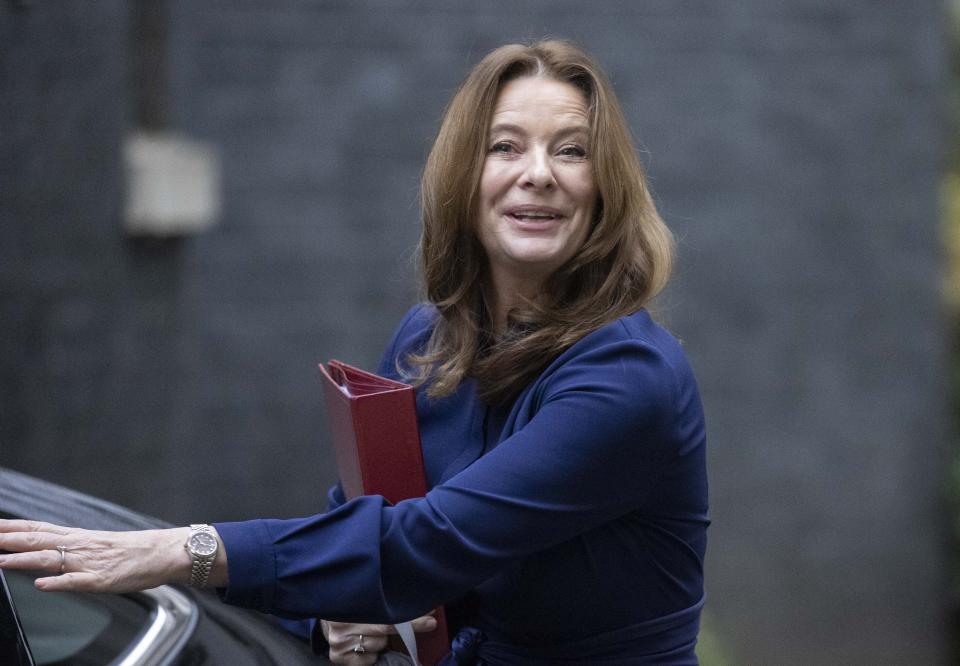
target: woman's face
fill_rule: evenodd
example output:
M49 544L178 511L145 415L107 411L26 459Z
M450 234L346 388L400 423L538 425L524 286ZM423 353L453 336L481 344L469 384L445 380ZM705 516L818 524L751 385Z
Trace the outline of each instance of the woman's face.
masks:
M596 205L597 193L590 164L589 119L587 104L581 91L569 84L546 78L527 77L512 80L502 88L496 102L488 135L487 152L480 180L477 220L478 237L487 254L495 286L524 287L538 285L577 251L587 236Z

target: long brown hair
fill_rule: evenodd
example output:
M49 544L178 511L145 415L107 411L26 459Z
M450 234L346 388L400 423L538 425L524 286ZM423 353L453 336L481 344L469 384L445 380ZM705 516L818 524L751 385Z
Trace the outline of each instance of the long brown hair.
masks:
M468 375L477 378L479 398L493 405L513 399L556 356L595 329L643 307L666 284L673 259L673 237L656 212L628 128L610 83L598 65L584 51L564 41L549 40L528 45L512 44L495 49L474 67L449 104L425 166L421 186L422 212L421 261L426 297L440 313L425 351L405 359L412 369L414 384L428 384L427 394L436 397L450 394ZM508 81L529 76L541 76L571 84L583 92L589 108L591 165L599 196L593 224L583 246L545 281L540 299L509 311L507 334L495 337L485 301L486 256L475 230L475 208L492 114L500 90Z

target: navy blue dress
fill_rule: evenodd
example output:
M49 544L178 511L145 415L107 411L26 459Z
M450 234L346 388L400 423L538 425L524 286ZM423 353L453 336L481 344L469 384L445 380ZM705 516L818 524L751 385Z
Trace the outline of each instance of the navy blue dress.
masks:
M396 622L411 619L445 603L454 631L462 629L454 645L460 663L509 664L583 663L622 664L695 664L694 648L703 598L703 563L708 525L704 419L694 376L677 341L641 310L592 332L556 358L506 409L490 409L477 399L472 379L447 398L433 399L418 391L417 404L429 494L391 506L377 495L345 502L338 488L331 491L329 512L305 518L216 524L229 557L229 587L221 592L225 601L290 618L318 617L355 622ZM436 314L431 306L420 304L407 313L388 348L378 372L401 380L396 365L427 342Z

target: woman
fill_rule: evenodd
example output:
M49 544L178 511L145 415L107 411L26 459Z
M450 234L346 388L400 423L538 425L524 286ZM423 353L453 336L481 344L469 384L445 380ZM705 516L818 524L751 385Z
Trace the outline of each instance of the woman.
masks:
M498 48L476 65L450 104L424 171L422 258L428 303L414 307L403 319L386 352L379 372L417 384L417 402L429 495L390 506L379 496L346 501L335 487L329 512L303 519L254 521L136 533L98 533L19 521L0 524L0 548L18 552L0 558L0 568L42 568L55 574L36 581L40 589L132 590L170 582L216 585L225 601L292 618L320 617L339 663L371 663L384 644L382 628L349 623L408 621L443 603L456 638L451 663L518 664L569 663L697 663L693 652L703 595L702 572L707 520L704 423L695 381L678 343L642 309L667 280L672 238L656 213L612 88L591 58L568 43L551 41ZM432 620L421 617L416 627L429 630Z

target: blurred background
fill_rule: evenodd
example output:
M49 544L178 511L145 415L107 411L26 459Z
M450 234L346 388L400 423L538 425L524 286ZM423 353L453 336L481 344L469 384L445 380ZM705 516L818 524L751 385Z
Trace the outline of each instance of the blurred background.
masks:
M552 36L573 39L594 54L610 74L630 122L662 214L679 239L679 267L672 285L656 304L659 317L684 343L699 377L708 418L712 506L704 664L930 664L955 662L960 479L952 421L959 408L956 320L960 298L960 162L950 121L957 113L956 0L679 2L675 1L347 1L0 0L0 465L65 484L176 523L315 513L333 479L315 363L334 357L372 369L396 322L417 296L418 177L445 104L473 63L502 43Z

